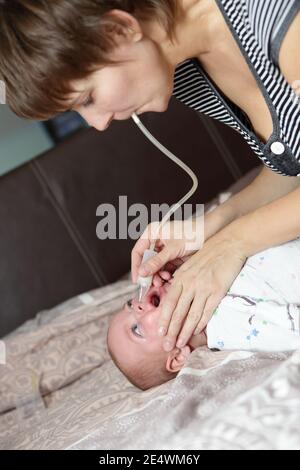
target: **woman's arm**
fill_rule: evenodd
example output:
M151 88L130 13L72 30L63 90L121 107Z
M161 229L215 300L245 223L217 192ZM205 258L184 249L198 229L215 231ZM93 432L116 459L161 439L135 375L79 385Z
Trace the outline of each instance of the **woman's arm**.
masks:
M216 209L217 213L212 212L210 218L207 217L207 232L209 236L224 230L245 245L245 252L247 256L267 248L287 241L300 236L300 178L282 176L275 173L265 167L255 180L245 189L230 199L223 205ZM279 61L281 72L291 86L300 76L300 55L296 45L300 32L300 11L290 27L283 41L281 48Z
M300 187L284 196L248 214L243 216L226 226L220 233L227 238L237 241L246 257L248 257L258 252L273 246L279 245L283 243L299 237L300 235Z
M164 341L164 348L168 351L176 345L181 348L188 342L192 334L198 334L205 328L213 313L223 299L242 268L247 258L263 250L288 241L300 236L300 187L292 192L235 220L207 240L204 244L203 248L189 258L174 274L173 282L162 304L160 320L160 326L167 335Z
M207 239L235 220L280 198L297 189L300 185L300 178L282 176L265 167L250 185L225 203L206 216L205 221L205 238ZM300 33L300 11L296 16L286 34L281 47L279 61L280 70L287 81L293 88L299 83L300 75L300 58L298 45ZM299 87L296 92L299 94ZM295 218L297 213L294 213ZM258 218L258 215L253 216Z
M216 233L235 220L255 210L272 202L277 199L282 197L300 187L300 178L296 177L289 177L278 175L266 167L264 167L255 180L244 189L232 197L213 211L205 216L205 239L209 238Z

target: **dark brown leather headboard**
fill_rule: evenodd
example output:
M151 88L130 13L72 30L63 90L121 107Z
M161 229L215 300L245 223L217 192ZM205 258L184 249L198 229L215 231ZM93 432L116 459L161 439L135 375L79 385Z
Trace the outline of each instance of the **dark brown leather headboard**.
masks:
M112 240L100 241L96 235L97 218L96 209L103 202L117 206L119 195L128 195L128 205L138 202L148 206L152 203L174 203L190 188L191 180L148 141L132 121L114 122L106 132L100 133L91 128L83 130L33 161L0 179L0 215L1 219L0 240L0 336L4 335L40 311L51 307L75 295L115 281L130 270L130 253L134 242L129 240ZM199 178L199 189L193 199L193 203L205 203L258 163L239 135L228 128L201 116L173 99L167 112L162 114L152 113L140 117L157 138L194 169Z

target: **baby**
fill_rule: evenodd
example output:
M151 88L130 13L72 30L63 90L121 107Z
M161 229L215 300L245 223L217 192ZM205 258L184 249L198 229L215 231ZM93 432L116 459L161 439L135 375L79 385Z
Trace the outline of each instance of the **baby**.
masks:
M163 338L158 335L159 317L162 303L172 280L159 287L152 287L143 302L134 299L127 302L122 310L112 318L107 337L108 350L117 367L124 373L131 383L143 390L159 385L175 377L184 365L192 351L199 346L207 346L212 349L225 350L276 351L287 351L300 349L299 321L300 317L300 238L283 245L271 248L248 259L245 265L229 291L214 313L205 330L199 335L191 337L189 343L181 349L176 347L170 352L163 351Z

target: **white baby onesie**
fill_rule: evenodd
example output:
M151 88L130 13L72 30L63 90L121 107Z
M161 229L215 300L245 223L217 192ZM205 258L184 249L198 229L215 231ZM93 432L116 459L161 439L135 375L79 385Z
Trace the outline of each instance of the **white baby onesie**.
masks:
M282 245L273 247L249 258L228 293L214 313L207 326L207 339L209 348L223 350L286 351L300 349L300 333L299 329L300 309L300 238Z

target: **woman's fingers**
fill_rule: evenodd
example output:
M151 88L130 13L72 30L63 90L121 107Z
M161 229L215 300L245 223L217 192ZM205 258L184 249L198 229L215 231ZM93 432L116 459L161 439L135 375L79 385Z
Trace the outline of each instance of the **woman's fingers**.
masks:
M172 274L168 271L160 271L159 276L160 274L161 279L164 281L168 281L172 278Z
M207 301L203 310L203 313L198 324L195 329L194 334L197 335L201 333L206 327L209 321L212 317L215 311L218 307L222 300L226 294L227 293L219 293L217 294L211 295L207 300Z
M184 247L184 240L175 237L174 226L174 221L164 225L163 228L168 236L164 236L164 231L158 234L159 222L151 222L148 226L141 237L136 243L132 251L131 258L131 270L132 280L135 284L139 276L150 276L156 274L161 270L173 273L183 262L183 257L185 252ZM153 242L155 242L156 251L158 251L157 255L150 259L142 265L142 262L145 250L149 249ZM182 222L179 223L180 227L182 228ZM170 263L170 270L168 265L168 263Z
M221 292L209 295L209 291L200 290L192 291L185 293L182 284L176 282L175 286L171 285L167 295L164 300L162 307L160 322L160 326L164 331L160 330L160 334L168 332L163 345L165 351L170 351L176 346L180 348L184 347L189 341L193 334L200 334L206 327L214 312L226 294Z
M161 274L162 273L158 273L153 276L153 286L157 288L162 286L164 283L165 282Z
M163 250L141 265L138 270L138 275L143 276L150 276L155 274L160 271L173 256L171 252L169 250L167 246L166 246L162 249Z
M169 287L166 295L161 305L162 305L161 314L160 312L159 330L158 332L160 336L164 336L167 332L169 327L170 320L174 310L176 308L178 300L182 292L182 288L181 284L176 284L172 283Z
M203 295L198 295L194 299L191 305L190 309L188 313L183 327L179 335L176 345L179 349L180 348L184 347L188 342L194 333L196 328L199 323L199 318L201 318L202 313L204 309L206 300L206 296L202 294Z
M161 326L167 334L163 346L166 351L170 351L175 347L178 336L190 307L193 297L193 292L184 292L181 283L176 283L171 285L163 302L160 323Z
M237 241L221 237L220 240L216 235L216 239L212 239L199 251L188 259L184 263L174 274L166 295L163 300L160 321L161 335L167 334L163 346L166 351L172 350L175 346L182 347L188 342L193 332L200 333L204 330L214 311L226 295L229 288L240 271L246 259ZM177 251L177 259L181 255Z
M182 261L179 259L175 259L173 260L166 263L168 264L165 265L163 270L168 272L172 274L182 265L183 261Z

